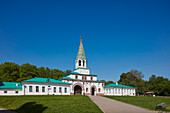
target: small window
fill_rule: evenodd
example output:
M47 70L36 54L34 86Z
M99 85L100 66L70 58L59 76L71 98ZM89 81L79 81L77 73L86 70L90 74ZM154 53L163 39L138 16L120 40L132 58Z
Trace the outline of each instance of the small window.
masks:
M49 85L48 87L50 87Z
M78 79L78 76L76 74L75 79Z
M81 60L79 60L79 66L81 66Z
M65 88L65 93L67 93L67 88Z
M42 87L42 92L45 92L45 86Z
M98 91L99 92L102 90L99 88Z
M29 86L29 92L32 92L32 86Z
M93 77L91 77L91 80L93 80Z
M7 91L4 91L4 93L7 93Z
M18 94L18 91L15 91L16 94Z
M36 86L36 92L39 92L39 86Z
M56 87L54 87L54 93L56 93Z
M88 88L86 88L86 92L88 92Z
M63 92L62 91L62 88L60 86L59 88L59 93Z

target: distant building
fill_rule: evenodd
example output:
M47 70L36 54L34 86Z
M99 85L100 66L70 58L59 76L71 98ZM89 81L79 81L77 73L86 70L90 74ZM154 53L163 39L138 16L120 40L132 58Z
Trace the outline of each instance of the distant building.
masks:
M136 88L134 87L124 85L120 84L116 84L118 83L114 84L111 84L104 86L104 94L106 95L121 96L136 96Z

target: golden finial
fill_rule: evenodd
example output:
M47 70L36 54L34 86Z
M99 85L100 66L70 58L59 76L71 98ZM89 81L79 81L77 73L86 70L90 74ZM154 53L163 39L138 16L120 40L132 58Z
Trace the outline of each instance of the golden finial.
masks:
M80 39L82 39L82 35L81 34Z

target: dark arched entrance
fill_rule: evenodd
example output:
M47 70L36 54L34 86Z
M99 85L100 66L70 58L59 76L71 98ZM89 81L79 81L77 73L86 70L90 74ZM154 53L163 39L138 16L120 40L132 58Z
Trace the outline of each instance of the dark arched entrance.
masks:
M91 90L91 95L95 95L95 88L93 86Z
M82 88L78 85L77 84L74 88L74 95L82 95Z

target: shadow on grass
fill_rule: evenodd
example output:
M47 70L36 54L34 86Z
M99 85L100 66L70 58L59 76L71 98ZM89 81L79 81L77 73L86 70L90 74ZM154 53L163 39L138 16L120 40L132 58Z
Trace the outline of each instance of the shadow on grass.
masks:
M46 108L47 110L47 107L43 107L43 105L41 104L36 104L36 102L29 102L24 104L19 108L14 110L15 112L20 113L42 113Z

